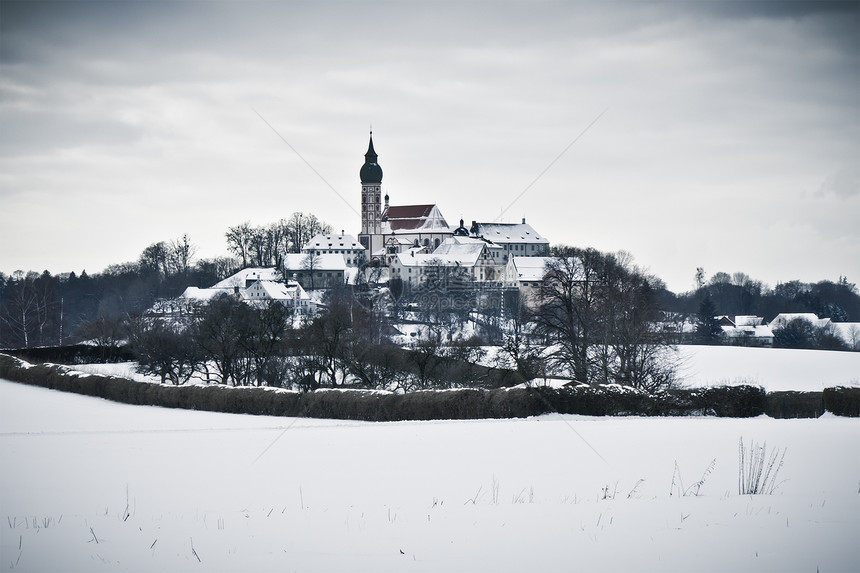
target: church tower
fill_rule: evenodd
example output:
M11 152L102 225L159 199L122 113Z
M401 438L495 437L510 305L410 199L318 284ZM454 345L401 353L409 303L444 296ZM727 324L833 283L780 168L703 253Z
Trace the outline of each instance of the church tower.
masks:
M381 189L381 184L383 173L377 162L378 156L374 149L371 130L368 150L365 155L365 161L360 171L360 177L362 189L361 204L361 231L359 235L359 241L368 251L368 256L372 256L372 249L378 245L374 245L373 235L381 235L382 212Z

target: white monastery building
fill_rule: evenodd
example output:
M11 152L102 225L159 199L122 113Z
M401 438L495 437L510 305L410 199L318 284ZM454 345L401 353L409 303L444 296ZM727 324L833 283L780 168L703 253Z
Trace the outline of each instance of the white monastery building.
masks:
M242 270L208 288L201 288L190 286L174 301L167 302L168 308L155 310L156 312L183 313L191 313L196 305L209 302L219 296L233 296L253 306L263 306L270 301L280 302L299 315L312 314L316 309L309 296L299 283L294 281L285 281L279 269L250 267Z
M371 132L364 163L360 169L361 191L361 228L357 243L364 249L371 264L390 267L390 278L403 280L413 286L420 284L428 276L438 276L441 268L453 269L475 281L503 283L505 279L505 267L513 257L545 257L549 255L550 242L523 219L521 223L481 223L474 220L467 230L462 219L458 227L450 226L436 204L391 205L388 194L382 195L382 171L374 146Z
M314 237L302 248L302 252L306 254L339 254L343 256L345 263L347 267L359 267L367 262L367 249L355 239L353 235L348 235L341 231L340 235L334 234L321 234Z

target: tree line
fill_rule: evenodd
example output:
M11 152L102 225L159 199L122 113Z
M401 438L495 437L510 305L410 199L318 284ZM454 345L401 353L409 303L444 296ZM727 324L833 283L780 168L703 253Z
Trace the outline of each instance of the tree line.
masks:
M315 215L296 212L289 217L267 225L252 227L248 221L229 228L226 234L228 251L240 261L243 268L250 266L267 267L265 266L280 267L283 262L285 254L300 252L310 239L319 234L327 234L332 232L332 226L318 219Z
M200 260L178 272L171 270L165 276L163 268L156 269L138 262L112 265L102 272L90 275L84 270L79 275L74 272L53 275L47 271L41 273L17 271L9 276L0 273L0 348L23 348L39 346L58 346L89 338L99 324L118 321L144 312L159 299L177 297L189 285L208 286L234 273L238 268L236 261L226 258Z
M9 275L0 272L0 348L20 348L66 344L94 336L106 329L106 325L143 313L158 300L178 297L188 286L208 287L248 266L275 266L281 263L285 253L296 252L316 234L331 232L331 226L312 215L299 212L272 224L255 227L246 222L229 228L225 235L229 256L196 259L197 247L186 233L174 240L160 241L147 246L135 260L108 266L102 273L72 272L56 274L16 271Z
M484 351L476 341L461 341L443 345L440 337L429 336L408 349L393 345L381 325L387 322L359 291L345 287L328 291L324 299L325 311L315 316L296 316L285 306L277 302L250 305L227 293L198 306L180 319L144 315L127 322L127 337L140 372L158 376L163 383L184 384L193 377L206 382L234 386L274 386L306 391L321 388L349 387L410 390L457 386L498 385L507 373L477 365Z
M843 276L834 281L824 280L814 283L808 283L794 280L778 284L772 288L742 272L728 273L719 271L706 280L704 269L698 268L695 276L697 288L685 293L675 294L663 289L659 296L662 309L686 314L692 316L697 314L704 298L710 298L716 315L752 315L764 317L765 322L769 322L779 313L814 313L821 318L829 318L835 322L860 322L860 296L856 285Z

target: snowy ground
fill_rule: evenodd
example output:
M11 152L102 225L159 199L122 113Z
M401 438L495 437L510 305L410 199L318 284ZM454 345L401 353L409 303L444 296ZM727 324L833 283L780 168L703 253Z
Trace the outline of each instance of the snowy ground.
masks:
M0 570L29 571L573 571L858 571L860 560L860 420L831 417L807 420L684 418L594 418L554 415L518 420L363 423L244 416L132 406L0 381ZM737 494L739 437L788 448L775 495L759 496ZM713 460L717 461L696 495L679 496L677 467L685 489L700 480Z
M860 352L855 352L714 346L678 346L681 359L681 372L688 386L708 386L730 383L743 383L763 386L768 391L796 390L803 391L820 391L827 387L840 386L860 386Z

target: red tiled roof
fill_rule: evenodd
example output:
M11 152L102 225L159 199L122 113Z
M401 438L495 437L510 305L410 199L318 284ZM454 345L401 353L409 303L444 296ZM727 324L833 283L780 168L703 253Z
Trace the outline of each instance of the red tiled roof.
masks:
M389 206L383 215L382 220L388 222L392 231L417 229L424 226L433 209L434 205L419 205Z
M416 205L394 206L389 206L382 220L393 219L416 218L425 218L429 216L434 205Z

